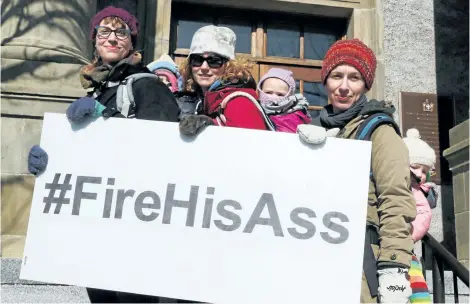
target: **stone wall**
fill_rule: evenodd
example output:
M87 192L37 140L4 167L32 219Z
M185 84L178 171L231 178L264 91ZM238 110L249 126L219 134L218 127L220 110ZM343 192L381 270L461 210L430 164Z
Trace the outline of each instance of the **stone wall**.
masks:
M460 0L389 0L383 1L382 8L384 24L384 47L383 56L385 64L384 73L384 95L385 99L394 103L399 111L399 97L401 91L438 94L438 96L454 97L456 101L455 114L456 124L468 118L468 91L469 87L468 74L468 22L468 1ZM430 232L449 249L453 252L455 235L454 222L453 188L451 184L445 182L440 188L440 200L437 208L433 210L433 219ZM400 118L397 111L395 119L400 122ZM440 132L448 132L447 129Z
M469 132L469 119L450 130L450 147L444 151L444 155L449 162L453 177L454 205L455 220L456 240L456 251L458 260L469 269L469 202L470 198L469 189Z
M384 38L384 53L385 71L384 90L385 99L394 103L398 110L400 91L414 92L419 93L436 93L435 47L434 44L434 15L433 0L388 0L383 2ZM398 115L394 118L399 121Z
M79 82L78 73L82 65L88 63L91 57L92 47L88 39L88 27L89 21L96 11L96 0L70 0L36 1L17 0L2 2L1 95L2 101L1 158L1 257L22 258L23 250L34 183L34 177L27 172L27 155L31 145L40 143L43 112L64 112L68 103L85 93Z
M400 124L399 109L400 91L423 93L436 93L436 81L434 31L434 9L432 0L389 0L382 3L384 26L384 50L383 54L385 66L384 71L384 98L394 104L397 109L394 117ZM439 241L444 241L442 210L442 206L452 202L452 197L448 195L450 186L439 187L439 199L437 207L433 211L433 215L430 232Z

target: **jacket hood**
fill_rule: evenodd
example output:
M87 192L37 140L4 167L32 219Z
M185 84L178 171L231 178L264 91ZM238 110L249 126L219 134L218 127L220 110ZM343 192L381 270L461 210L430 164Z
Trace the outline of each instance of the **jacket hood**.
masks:
M390 115L392 115L396 110L396 109L393 104L389 102L374 100L376 99L372 99L367 102L366 102L364 106L360 112L360 115L371 115L377 113L384 113Z

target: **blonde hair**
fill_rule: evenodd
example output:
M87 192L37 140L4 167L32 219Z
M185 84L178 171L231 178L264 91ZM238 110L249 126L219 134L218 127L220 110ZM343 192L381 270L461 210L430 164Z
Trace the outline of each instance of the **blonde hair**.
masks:
M223 81L235 82L240 80L244 81L248 81L252 76L251 72L254 62L246 58L238 57L236 59L230 60L225 63L225 73L219 78ZM183 80L183 91L190 92L194 92L198 89L198 85L192 77L192 70L191 66L189 62L189 55L180 65L179 69Z

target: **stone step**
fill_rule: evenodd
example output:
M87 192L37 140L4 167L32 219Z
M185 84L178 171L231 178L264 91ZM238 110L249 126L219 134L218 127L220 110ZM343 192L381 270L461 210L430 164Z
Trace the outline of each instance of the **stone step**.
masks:
M21 259L11 258L1 258L1 284L2 303L59 303L90 303L87 293L85 288L81 287L61 285L53 285L46 283L19 279L21 267ZM446 299L446 303L454 303L454 295L453 277L451 271L444 271L444 279ZM462 281L458 279L458 291L460 303L469 303L470 297L470 290ZM426 270L426 280L431 294L433 290L432 277L432 271Z
M85 288L73 286L53 285L36 285L30 284L26 285L16 284L2 284L1 287L2 303L90 303L89 297Z

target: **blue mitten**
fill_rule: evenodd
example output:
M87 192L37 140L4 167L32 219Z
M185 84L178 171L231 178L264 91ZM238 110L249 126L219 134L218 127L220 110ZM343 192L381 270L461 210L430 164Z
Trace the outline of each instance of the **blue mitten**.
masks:
M88 118L101 116L102 112L106 107L102 105L94 99L90 97L82 97L73 102L66 110L66 115L70 122L78 123L82 123Z
M46 169L48 162L48 155L45 150L43 150L40 146L36 145L34 145L31 149L28 156L28 168L29 172L35 175L42 173Z

